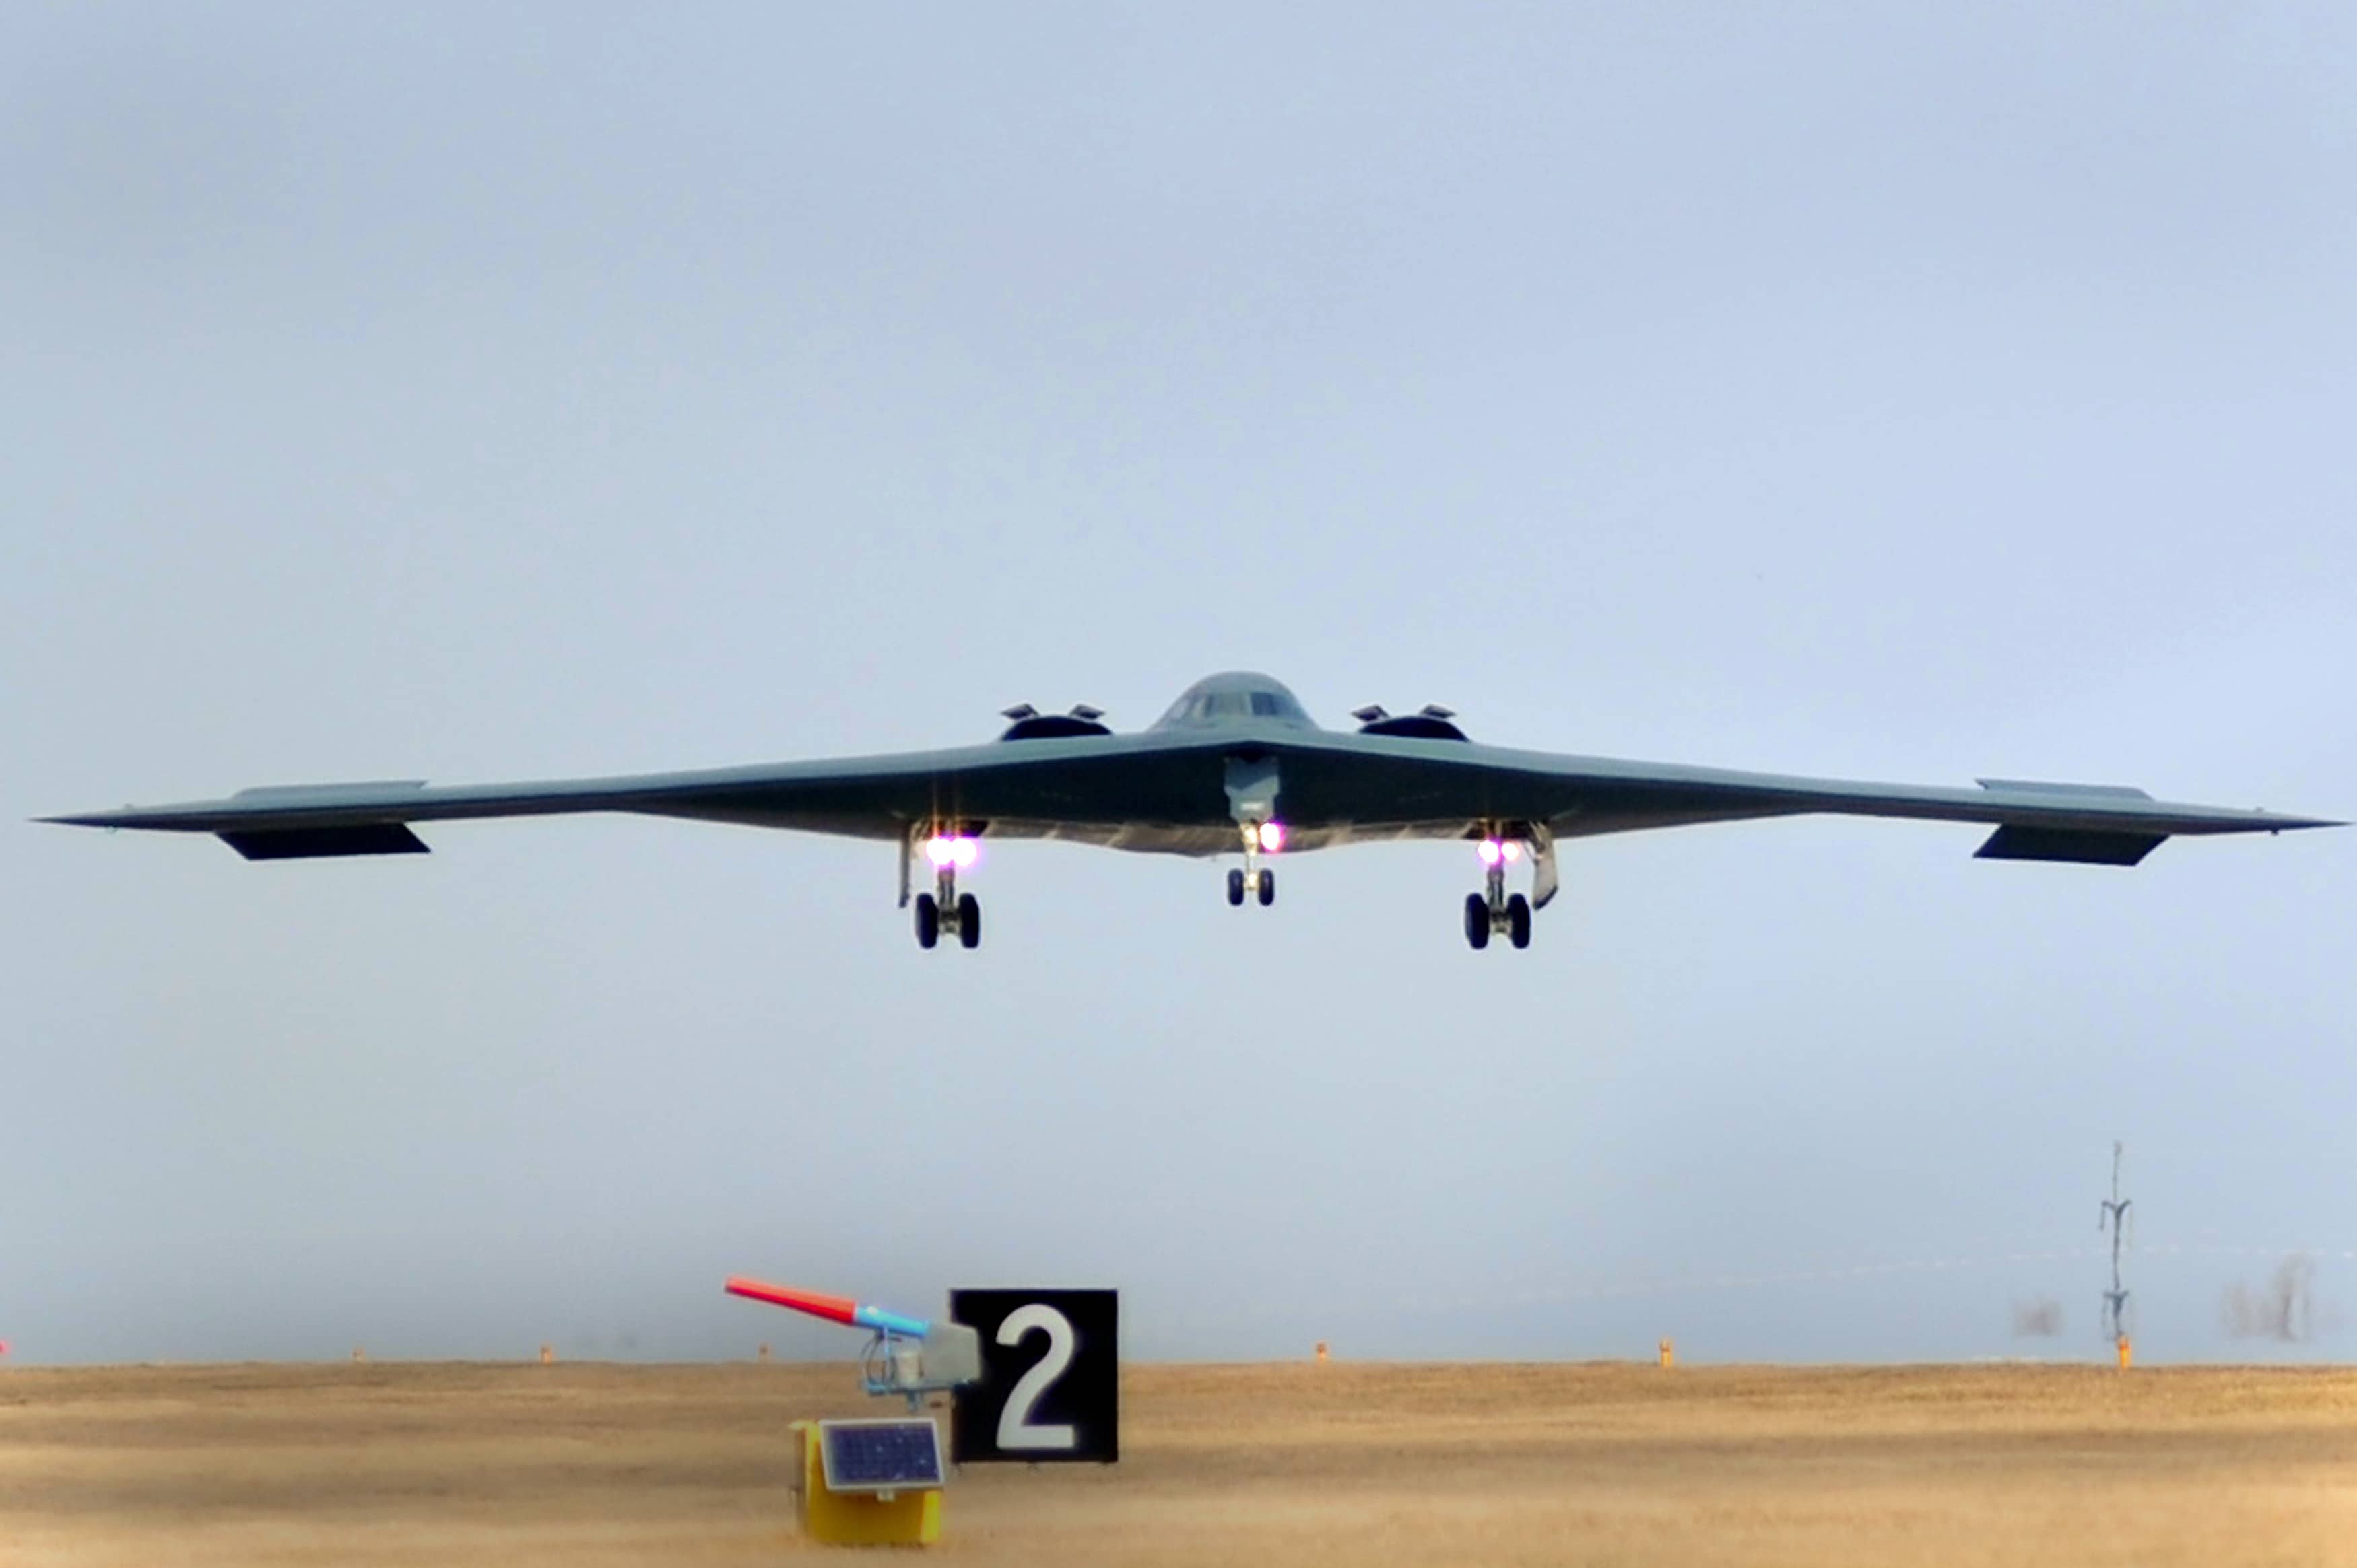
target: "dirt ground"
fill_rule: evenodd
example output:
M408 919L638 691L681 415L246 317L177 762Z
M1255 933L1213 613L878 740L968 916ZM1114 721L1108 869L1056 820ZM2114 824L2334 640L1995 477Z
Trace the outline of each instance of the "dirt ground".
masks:
M1124 1459L1116 1467L969 1466L948 1490L941 1556L972 1563L2357 1563L2357 1370L2002 1366L1864 1369L1337 1364L1135 1367L1124 1369ZM786 1484L792 1418L890 1412L859 1396L846 1366L369 1363L12 1369L0 1377L0 1564L23 1565L758 1563L802 1551Z

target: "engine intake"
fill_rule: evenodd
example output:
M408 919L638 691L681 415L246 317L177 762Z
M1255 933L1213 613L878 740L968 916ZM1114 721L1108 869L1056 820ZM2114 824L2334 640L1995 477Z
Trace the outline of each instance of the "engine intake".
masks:
M1453 722L1454 711L1436 703L1427 703L1415 714L1391 715L1381 705L1370 705L1354 711L1351 716L1361 721L1360 734L1467 742L1469 737Z
M1104 711L1086 703L1076 704L1065 714L1042 714L1028 702L1005 709L1002 715L1013 722L998 739L1003 741L1109 736L1113 731L1101 722Z

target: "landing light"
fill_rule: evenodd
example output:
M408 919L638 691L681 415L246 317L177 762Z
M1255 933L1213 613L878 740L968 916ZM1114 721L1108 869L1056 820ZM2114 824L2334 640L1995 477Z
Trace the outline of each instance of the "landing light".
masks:
M1263 851L1271 854L1279 853L1283 847L1286 836L1286 830L1282 823L1271 821L1260 824L1257 830L1258 842Z
M1484 839L1479 843L1478 854L1486 867L1499 865L1503 857L1503 847L1499 840Z
M971 837L938 835L929 840L925 847L925 854L929 862L937 868L953 865L961 869L971 867L978 857L978 841Z

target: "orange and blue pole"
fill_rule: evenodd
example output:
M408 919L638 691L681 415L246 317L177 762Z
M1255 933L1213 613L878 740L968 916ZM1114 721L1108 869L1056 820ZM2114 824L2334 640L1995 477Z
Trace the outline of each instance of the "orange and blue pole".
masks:
M848 1298L740 1277L730 1277L725 1283L726 1292L748 1299L785 1307L829 1321L868 1329L885 1335L921 1338L931 1330L931 1323Z

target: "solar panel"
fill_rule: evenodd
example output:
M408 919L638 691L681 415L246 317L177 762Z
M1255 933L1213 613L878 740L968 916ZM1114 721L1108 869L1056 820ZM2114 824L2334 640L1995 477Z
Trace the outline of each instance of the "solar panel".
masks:
M863 1491L888 1492L918 1487L937 1487L943 1484L942 1459L937 1429L931 1421L921 1418L821 1422L820 1427L824 1484L831 1492Z

